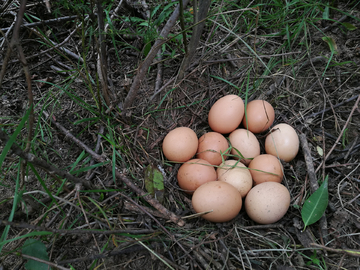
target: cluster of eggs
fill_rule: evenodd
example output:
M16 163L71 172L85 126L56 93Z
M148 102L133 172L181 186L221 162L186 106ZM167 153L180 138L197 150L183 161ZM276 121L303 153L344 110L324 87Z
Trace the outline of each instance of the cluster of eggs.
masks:
M214 222L225 222L231 220L240 212L244 200L245 210L250 218L259 224L268 224L276 222L284 216L290 206L290 194L287 188L281 184L283 176L283 169L279 159L289 162L297 155L299 147L299 141L296 131L290 126L284 123L274 126L270 131L265 140L265 154L260 154L260 143L254 134L269 130L275 119L275 113L271 104L263 100L254 100L248 103L245 109L243 100L238 95L227 95L216 101L209 111L208 120L209 126L214 131L203 134L198 140L196 133L192 129L185 127L178 127L168 133L163 142L163 154L171 161L183 163L179 169L177 175L178 184L185 192L192 195L192 203L194 210L198 213L203 213L202 218ZM223 136L228 134L228 140ZM242 122L243 127L239 128Z

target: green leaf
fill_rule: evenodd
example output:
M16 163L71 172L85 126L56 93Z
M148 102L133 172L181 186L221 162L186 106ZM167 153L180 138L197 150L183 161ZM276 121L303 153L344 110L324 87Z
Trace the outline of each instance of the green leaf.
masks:
M319 155L322 156L323 156L323 149L319 146L316 147L316 148Z
M347 30L352 31L357 29L357 27L352 24L345 22L341 24L347 29Z
M153 196L161 203L163 202L164 196L164 181L162 173L153 165L149 165L146 169L145 174L145 187L148 192Z
M334 39L330 37L323 37L322 39L328 44L330 49L333 54L337 54L338 53L338 49Z
M24 244L22 250L23 254L38 258L44 260L48 261L49 259L46 249L46 247L41 241L34 239L27 239ZM48 265L31 259L29 259L27 263L25 265L25 269L30 270L47 270L49 269Z
M13 134L11 136L3 149L3 150L0 156L0 173L1 171L2 164L5 158L9 151L10 151L11 147L16 140L17 136L21 131L24 125L28 119L31 109L28 109L26 113L22 119L20 123Z
M312 224L318 221L324 213L327 207L328 203L328 176L327 176L322 184L305 202L302 209L301 213L302 219L305 225L304 230L305 230L307 226Z

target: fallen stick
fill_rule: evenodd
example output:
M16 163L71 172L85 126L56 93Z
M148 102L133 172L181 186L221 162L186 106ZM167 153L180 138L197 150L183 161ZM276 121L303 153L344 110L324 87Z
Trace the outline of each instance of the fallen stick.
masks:
M337 139L330 150L329 150L327 154L323 160L323 162L324 164L329 157L332 152L335 148L342 137L344 132L348 125L353 114L358 107L360 100L360 94L359 96L358 94L357 99L349 115L347 120L340 133ZM316 170L316 172L321 168L322 164L322 162Z
M116 167L115 174L116 178L123 182L131 189L155 208L162 214L179 226L185 226L185 221L166 208L150 195L134 184L131 179L130 179L125 175L119 172ZM44 115L51 120L51 121L60 131L64 133L66 137L70 139L94 158L97 162L105 162L110 160L106 157L96 153L85 144L74 136L66 129L52 118L47 112L43 111ZM111 164L106 167L112 172L112 167Z
M321 245L315 243L311 243L311 246L315 247L328 251L338 253L340 253L355 257L360 257L360 250L342 249L335 249Z
M319 187L317 180L316 174L313 163L311 152L309 148L308 142L305 134L301 133L299 136L306 164L308 175L309 176L311 193L314 193ZM320 222L320 226L322 238L327 242L328 236L327 221L325 213L324 213L321 218L319 222Z
M124 102L122 116L127 118L127 113L129 108L132 104L135 98L140 87L141 80L143 80L145 76L148 71L148 69L157 53L163 44L167 42L166 38L170 32L170 31L175 24L180 13L180 4L175 10L165 25L160 34L158 39L155 42L144 61L140 64L135 77L129 91L127 96ZM185 7L190 0L183 0L183 6Z
M22 158L28 162L47 171L50 175L54 175L55 174L67 179L74 183L80 183L84 185L85 187L90 188L90 186L87 182L72 175L65 171L61 170L58 168L54 166L49 164L45 161L41 159L30 153L27 153L22 150L16 143L12 143L11 149L13 153ZM0 138L4 143L6 145L10 138L9 137L1 128L0 131Z

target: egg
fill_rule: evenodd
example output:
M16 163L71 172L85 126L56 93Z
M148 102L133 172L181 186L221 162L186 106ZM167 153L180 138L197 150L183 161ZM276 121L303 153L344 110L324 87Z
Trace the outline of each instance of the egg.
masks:
M246 197L245 202L245 208L246 212L251 219L256 222L260 224L269 224L274 223L281 219L286 213L290 205L290 194L287 188L281 184L276 182L265 182L260 184L253 187L249 192Z
M265 149L266 153L276 156L285 161L289 162L294 159L298 152L299 148L299 139L297 134L294 128L287 124L282 123L277 125L272 128L270 134L266 137L265 142Z
M283 168L281 163L278 158L272 155L268 154L263 154L256 157L252 160L248 166L250 172L255 185L265 182L276 182L280 183L283 178Z
M191 129L187 127L178 127L169 132L165 137L162 146L163 152L167 159L171 161L179 162L183 162L187 161L193 157L196 153L198 145L198 139L196 133Z
M210 164L214 165L218 165L222 162L222 158L226 159L227 158L226 154L230 151L227 151L229 147L228 141L226 139L222 134L215 132L208 132L201 136L198 141L197 158L203 159L207 160Z
M183 189L186 193L191 194L200 186L205 183L211 181L216 181L217 177L216 171L214 167L210 163L205 160L201 159L192 159L181 165L178 171L177 176L178 183L181 189Z
M266 131L273 123L275 118L275 114L274 109L270 103L264 100L253 100L248 103L246 107L246 112L242 122L244 127L254 133L260 133Z
M230 132L229 139L230 143L232 147L231 152L231 154L240 156L239 155L238 151L239 152L243 158L240 161L247 165L249 164L252 158L254 158L260 154L260 145L255 135L251 132L245 129L241 129L237 129L231 133Z
M249 169L242 163L237 160L227 160L218 167L216 171L217 173L218 181L223 181L232 185L240 192L242 198L244 198L250 190L252 188L253 182Z
M208 115L208 122L210 127L213 131L225 134L229 133L235 130L240 124L243 118L244 114L244 102L239 96L235 95L226 95L215 102L211 108Z
M194 192L192 199L192 203L194 210L198 213L204 212L213 210L212 212L201 216L203 218L212 222L225 222L229 221L237 216L241 209L242 205L242 199L240 194L236 188L229 184L225 182L221 181L212 181L214 182L209 182L202 185Z

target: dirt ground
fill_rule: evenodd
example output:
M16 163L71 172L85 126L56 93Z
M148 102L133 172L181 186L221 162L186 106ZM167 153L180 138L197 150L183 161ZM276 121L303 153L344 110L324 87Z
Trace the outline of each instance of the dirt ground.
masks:
M227 223L212 223L200 218L185 219L185 226L178 226L163 216L119 179L114 180L112 171L100 166L88 172L78 172L75 177L88 180L95 188L90 191L80 185L81 193L76 193L72 182L66 182L65 188L59 188L64 180L38 168L37 172L53 195L64 200L50 206L51 200L41 192L23 195L13 218L14 222L56 229L82 229L126 230L116 234L57 234L39 237L46 246L51 261L68 269L71 265L76 269L274 269L282 270L299 269L360 269L360 167L360 111L358 106L360 90L360 22L348 16L344 21L357 27L354 31L347 31L340 25L322 21L316 26L335 41L338 51L327 68L331 52L317 29L309 28L303 38L310 47L300 45L292 47L292 52L279 53L278 48L286 37L268 37L273 30L258 26L256 36L240 33L249 44L255 43L256 52L272 70L266 75L264 66L243 44L211 24L206 25L199 47L185 78L179 82L173 81L161 91L155 94L158 69L162 69L161 85L176 77L183 56L179 49L175 56L170 49L180 45L174 42L164 51L164 59L160 64L155 60L143 79L137 96L130 109L130 118L124 119L119 113L143 56L137 49L145 45L140 37L130 38L121 34L114 36L128 46L114 48L112 41L107 39L109 90L114 94L113 107L101 118L96 111L96 101L83 78L76 73L77 60L65 53L66 57L54 50L29 58L28 63L31 74L35 108L35 136L30 150L33 154L64 171L88 166L92 156L79 157L85 154L83 149L62 132L41 112L45 110L74 136L93 150L97 145L99 130L105 128L98 153L116 162L116 168L138 187L144 190L144 170L150 164L161 167L165 173L165 208L179 216L186 217L194 213L191 204L191 196L183 192L177 184L176 173L180 165L167 161L162 152L162 139L174 127L187 126L194 130L199 137L210 130L207 120L209 110L216 100L227 94L238 94L244 99L248 88L248 100L265 99L275 107L275 123L286 123L294 127L298 134L305 134L317 178L322 181L327 175L329 180L329 203L323 221L310 225L304 232L301 216L301 206L310 192L309 176L302 147L293 161L283 163L285 176L283 182L291 193L291 205L285 216L275 224L259 225L252 221L242 209L236 218ZM15 50L11 55L0 93L0 126L12 135L28 107L27 84ZM12 210L19 159L15 154L8 154L2 165L0 180L0 220L8 220ZM14 252L24 244L24 239L19 239L4 246L0 259L0 269L24 269L25 259ZM35 55L47 48L36 34L28 28L22 28L20 36L25 56ZM24 182L20 182L21 192L45 191L36 175L28 168ZM52 25L49 37L62 42L74 29L74 24L65 22ZM85 56L89 75L96 79L96 47L93 40L87 39L88 52ZM63 46L80 57L82 53L81 35L77 31ZM34 2L27 11L45 20L53 18L46 10L45 4ZM11 226L7 240L38 230L25 227ZM0 28L11 26L13 16L8 14L0 19ZM17 142L24 150L27 132L25 127L17 138ZM265 133L256 135L264 152ZM1 48L0 60L3 64L7 46L6 42ZM127 27L126 22L118 20L115 27L122 29ZM136 205L142 206L156 216L152 218ZM333 20L341 19L342 13L333 13ZM360 18L359 6L351 16ZM44 33L50 26L38 26ZM119 13L134 12L121 8ZM136 204L118 193L131 197ZM177 24L172 32L180 30ZM6 228L0 224L0 233ZM86 219L81 209L86 209ZM116 143L113 148L108 140ZM56 68L68 71L60 73ZM209 32L214 35L210 41ZM96 90L96 80L92 85Z

